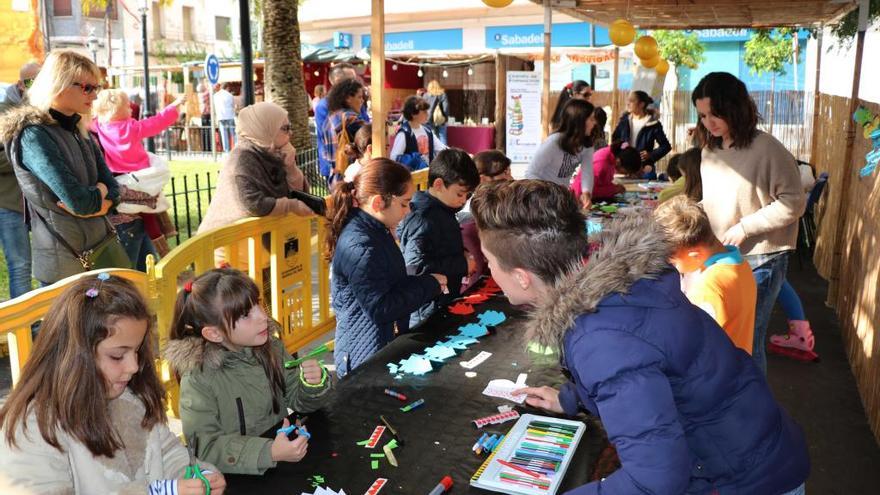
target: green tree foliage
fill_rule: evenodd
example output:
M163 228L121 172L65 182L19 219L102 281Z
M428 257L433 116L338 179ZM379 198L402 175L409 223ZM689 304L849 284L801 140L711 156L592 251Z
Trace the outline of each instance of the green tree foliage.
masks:
M744 61L752 74L758 74L769 73L781 75L785 75L785 65L792 62L794 56L792 39L797 33L795 29L788 28L772 29L760 29L755 31L751 39L745 43Z
M857 33L858 27L858 7L843 17L839 23L831 27L831 31L834 36L838 38L838 45L843 46L849 46ZM871 25L880 18L880 0L869 0L869 7L868 24Z
M661 56L674 65L676 71L676 75L680 77L679 68L686 67L692 69L696 69L705 59L704 55L705 45L699 41L697 32L656 30L652 34L659 44Z

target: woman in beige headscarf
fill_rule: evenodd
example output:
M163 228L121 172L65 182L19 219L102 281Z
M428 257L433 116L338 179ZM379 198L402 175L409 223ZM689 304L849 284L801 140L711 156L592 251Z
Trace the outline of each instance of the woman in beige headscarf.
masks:
M238 131L240 139L231 152L220 174L217 189L205 217L199 227L198 233L224 226L246 217L277 215L293 213L303 216L311 215L312 211L301 201L287 197L291 190L308 191L308 182L296 164L294 147L290 143L290 127L287 112L279 106L270 102L260 102L242 109L239 115Z

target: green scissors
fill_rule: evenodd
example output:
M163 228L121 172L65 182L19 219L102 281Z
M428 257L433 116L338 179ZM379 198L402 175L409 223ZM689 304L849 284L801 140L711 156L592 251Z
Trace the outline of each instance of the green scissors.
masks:
M205 495L210 495L211 492L210 483L202 472L195 455L197 451L197 439L193 436L188 439L187 444L187 449L189 456L189 464L186 468L185 472L184 479L198 479L202 481L205 487Z

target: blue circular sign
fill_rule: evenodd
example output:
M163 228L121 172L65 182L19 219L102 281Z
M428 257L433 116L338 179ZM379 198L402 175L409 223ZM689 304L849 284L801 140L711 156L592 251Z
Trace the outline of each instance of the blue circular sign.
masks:
M210 84L216 84L219 80L220 65L217 57L213 54L209 54L205 60L205 72L208 80Z

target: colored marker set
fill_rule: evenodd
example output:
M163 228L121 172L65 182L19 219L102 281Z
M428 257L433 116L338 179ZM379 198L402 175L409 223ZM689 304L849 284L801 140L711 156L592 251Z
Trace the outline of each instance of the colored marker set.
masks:
M559 486L586 427L581 422L534 415L524 414L506 435L505 443L497 442L492 449L492 453L471 479L471 485L479 488L518 495L555 494Z
M505 436L503 435L492 434L491 437L488 433L484 433L477 441L472 448L472 450L475 454L479 455L485 452L492 453L501 443Z

